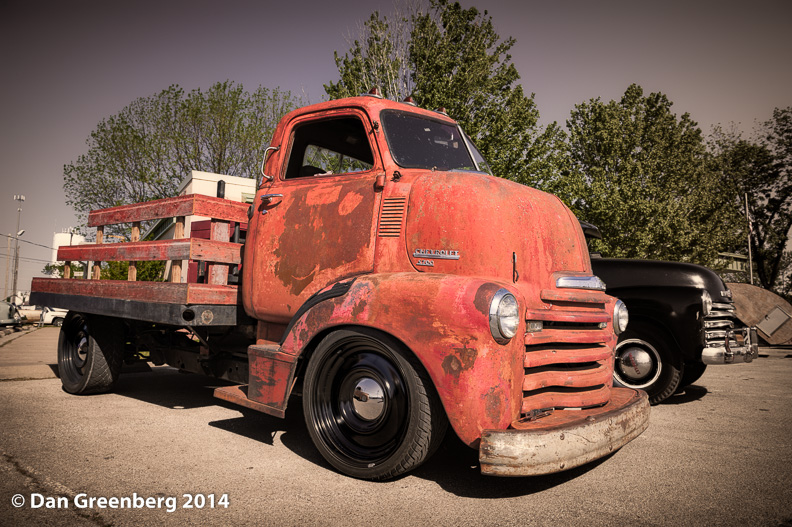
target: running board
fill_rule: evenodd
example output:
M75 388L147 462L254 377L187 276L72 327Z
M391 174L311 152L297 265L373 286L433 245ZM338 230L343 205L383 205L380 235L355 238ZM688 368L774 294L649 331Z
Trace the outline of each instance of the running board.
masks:
M214 397L229 402L236 404L270 415L281 418L285 418L285 409L277 408L248 399L248 385L231 385L233 386L221 387L214 389Z

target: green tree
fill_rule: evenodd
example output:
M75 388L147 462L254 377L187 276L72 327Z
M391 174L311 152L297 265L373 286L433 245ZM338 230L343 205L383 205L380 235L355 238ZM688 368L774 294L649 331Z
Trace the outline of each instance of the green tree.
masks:
M597 225L603 233L603 240L595 242L593 247L608 256L619 257L651 258L713 264L731 227L711 221L713 213L719 208L717 180L706 167L706 149L700 130L687 113L679 117L671 112L672 103L661 93L644 94L640 85L630 85L621 100L604 103L598 98L576 105L567 123L569 134L569 166L563 176L550 185L550 190L559 195L581 218Z
M792 225L792 107L774 110L772 119L762 124L756 139L744 140L739 132L717 128L712 135L710 146L713 156L713 168L723 185L720 197L732 212L731 217L724 213L721 220L733 226L737 239L728 250L746 254L748 224L744 215L744 199L747 194L751 221L751 242L755 276L762 287L787 296L792 295L792 252L787 247Z
M365 23L361 38L355 41L343 58L334 54L341 80L324 85L326 92L333 98L357 95L366 91L375 83L382 88L386 97L400 99L410 94L418 105L428 108L445 108L446 112L460 123L488 160L494 174L537 187L554 177L562 158L563 133L555 123L542 130L538 125L539 114L532 95L526 97L519 82L520 77L508 53L515 42L514 38L501 39L494 29L492 18L474 7L467 9L446 0L432 0L428 12L416 8L408 15L401 14L389 19L376 12Z
M196 89L188 93L175 85L153 96L136 99L117 114L102 120L87 140L88 151L64 167L64 186L67 203L77 211L79 217L84 220L90 210L174 196L181 182L193 169L243 177L255 177L263 150L267 146L280 117L298 105L299 101L288 92L260 87L252 93L245 92L241 85L226 81L214 85L206 91Z

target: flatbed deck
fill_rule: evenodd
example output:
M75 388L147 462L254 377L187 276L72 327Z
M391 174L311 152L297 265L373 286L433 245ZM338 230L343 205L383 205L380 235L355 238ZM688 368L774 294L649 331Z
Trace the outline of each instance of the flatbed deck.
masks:
M64 278L33 278L31 300L37 304L80 312L183 326L236 325L248 319L244 312L238 286L227 284L230 266L241 264L241 244L229 241L229 222L247 222L248 204L202 195L189 195L94 211L89 214L88 225L97 228L96 244L59 247L58 259L65 262ZM134 261L169 261L171 270L166 282L137 282ZM140 221L175 218L174 239L140 241ZM187 216L211 217L211 239L184 238L184 223ZM101 280L101 261L130 261L129 280ZM200 261L206 264L206 283L183 283L181 269L185 261ZM132 222L130 240L119 243L103 243L103 232L106 225ZM92 269L86 269L87 279L71 278L72 261L93 262Z

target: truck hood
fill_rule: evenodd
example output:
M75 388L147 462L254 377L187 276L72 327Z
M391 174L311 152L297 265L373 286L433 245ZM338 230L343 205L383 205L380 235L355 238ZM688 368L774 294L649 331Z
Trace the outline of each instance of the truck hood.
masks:
M510 181L478 173L456 172L429 172L416 178L410 191L407 222L406 243L411 263L419 271L484 277L512 284L518 289L555 288L553 272L575 275L591 274L589 256L582 231L576 218L557 197Z
M689 287L707 290L715 301L725 298L722 292L729 290L718 274L706 267L695 264L652 260L596 258L592 258L591 263L595 275L599 276L606 284L608 293L617 296L619 288L654 287Z

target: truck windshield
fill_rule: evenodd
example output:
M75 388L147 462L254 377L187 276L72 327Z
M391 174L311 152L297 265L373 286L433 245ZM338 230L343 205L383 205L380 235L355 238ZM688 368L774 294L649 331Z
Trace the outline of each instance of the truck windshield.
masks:
M397 111L383 111L381 117L384 131L393 160L402 168L414 168L473 171L489 173L488 165L479 152L458 126L410 113Z

